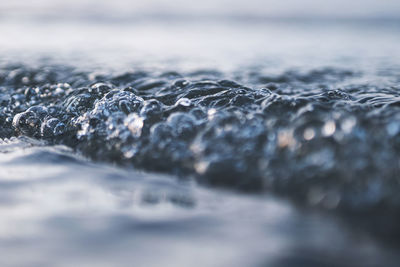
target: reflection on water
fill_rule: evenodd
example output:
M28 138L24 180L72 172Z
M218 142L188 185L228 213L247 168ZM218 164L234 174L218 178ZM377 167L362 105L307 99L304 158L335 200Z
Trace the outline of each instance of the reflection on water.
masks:
M264 197L246 196L211 190L201 189L188 182L182 182L160 175L139 173L133 170L123 170L101 164L95 164L74 155L65 147L49 147L26 138L6 140L0 144L0 163L2 167L0 173L0 250L2 266L189 266L195 264L201 266L317 266L379 266L396 266L397 256L386 249L381 248L367 235L359 231L352 231L330 216L322 216L314 213L297 211L286 202Z

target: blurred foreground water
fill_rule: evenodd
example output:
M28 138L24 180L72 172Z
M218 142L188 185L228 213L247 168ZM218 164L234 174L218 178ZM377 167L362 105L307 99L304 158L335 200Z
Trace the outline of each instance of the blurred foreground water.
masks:
M0 251L3 256L0 261L2 266L184 266L192 265L213 266L377 266L397 266L398 258L396 251L376 242L367 234L352 228L330 215L296 209L285 201L265 196L246 196L200 188L192 183L178 183L171 177L119 169L103 164L95 164L75 155L70 149L62 146L46 146L40 142L25 138L15 139L0 143L1 183L1 214Z
M176 18L99 21L95 18L80 17L73 22L57 17L26 20L4 19L1 24L0 117L0 191L0 265L5 266L370 266L398 266L400 142L399 97L400 75L399 22L388 20L341 21L239 20L232 18L221 21L198 20L189 22Z

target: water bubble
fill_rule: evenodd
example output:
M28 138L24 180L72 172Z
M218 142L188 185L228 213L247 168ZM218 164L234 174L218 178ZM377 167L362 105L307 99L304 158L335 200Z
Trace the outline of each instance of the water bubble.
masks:
M26 111L15 115L13 119L13 127L14 127L19 131L24 134L28 135L34 135L36 131L40 125L40 120L34 112L30 111Z
M336 125L334 121L327 121L324 125L322 129L322 134L327 137L328 137L334 134L336 129Z
M306 128L308 129L305 129L303 136L305 140L309 141L310 140L314 138L315 137L315 133L314 129L310 128Z
M400 125L399 123L395 121L396 122L390 122L386 127L386 129L389 135L394 136L398 134L400 130Z
M48 138L50 137L62 135L65 131L65 127L64 123L60 122L59 119L55 118L49 118L42 123L41 130L41 135L44 137Z
M172 128L175 136L177 136L181 138L189 138L195 134L196 128L195 118L192 116L188 114L182 113L173 113L168 117L167 122Z
M91 86L90 85L89 92L92 93L99 95L103 95L112 90L112 86L108 84L100 82L98 83L96 83Z
M182 98L178 100L175 105L177 106L181 105L182 106L188 107L192 104L190 99L186 98Z
M278 143L279 147L283 148L288 147L294 146L296 142L291 131L283 130L278 133Z
M26 110L29 112L33 112L38 118L43 119L48 113L48 111L46 107L42 106L33 106Z
M213 120L213 119L215 116L217 112L217 110L213 108L211 110L210 108L207 112L208 120Z
M158 117L162 114L163 108L163 107L162 103L157 100L153 99L151 100L149 100L145 101L143 106L141 110L140 111L140 116L147 118L154 118Z
M356 118L354 117L350 117L345 119L344 119L341 125L342 130L346 133L347 133L347 134L351 132L356 124Z
M130 114L125 120L124 123L133 135L135 137L140 137L144 123L143 118L139 116L135 113L132 113L134 114Z

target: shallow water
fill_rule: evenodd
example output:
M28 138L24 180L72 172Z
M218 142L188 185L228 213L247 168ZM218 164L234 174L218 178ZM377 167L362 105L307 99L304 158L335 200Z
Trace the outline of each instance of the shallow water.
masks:
M185 21L173 19L167 24L147 20L94 22L89 17L75 24L62 17L23 21L5 19L0 27L2 34L0 80L0 180L1 188L0 253L2 266L188 266L193 264L208 266L398 266L399 206L399 104L400 62L398 21L329 22L291 21Z
M378 245L368 234L353 230L333 216L295 209L285 201L265 196L247 196L201 188L190 182L177 182L171 177L115 168L106 164L92 163L80 157L64 146L47 146L40 142L26 138L14 139L0 143L2 169L0 173L1 193L0 208L1 212L0 253L7 256L0 260L2 266L149 266L186 266L194 264L208 266L311 266L396 266L398 255L392 250Z

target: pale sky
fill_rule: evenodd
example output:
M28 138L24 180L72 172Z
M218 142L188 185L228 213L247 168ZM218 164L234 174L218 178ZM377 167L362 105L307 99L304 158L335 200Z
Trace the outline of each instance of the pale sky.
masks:
M60 15L73 12L77 13L115 15L133 15L153 13L209 15L253 15L271 17L346 17L400 17L400 0L318 0L204 0L198 1L186 0L99 0L13 0L11 1L0 1L0 12L7 15L19 16L17 14L37 14L60 13Z

